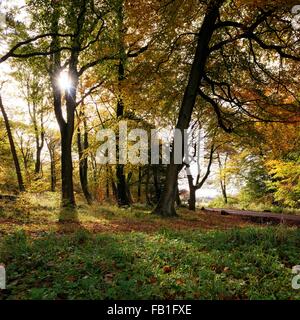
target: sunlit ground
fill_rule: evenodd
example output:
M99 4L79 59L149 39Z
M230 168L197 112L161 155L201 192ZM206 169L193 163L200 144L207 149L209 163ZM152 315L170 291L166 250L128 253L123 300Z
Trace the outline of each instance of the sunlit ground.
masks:
M90 208L82 203L78 207L79 224L58 224L59 206L59 197L49 193L43 196L43 206L39 205L38 197L31 197L29 201L26 195L15 204L1 204L0 215L0 261L5 263L7 268L8 282L7 291L0 293L0 299L181 299L300 299L299 292L291 288L291 267L299 263L300 249L299 245L300 233L298 229L281 226L274 227L250 223L235 217L214 215L201 212L191 213L185 209L179 210L179 217L167 220L152 216L149 208L137 205L134 209L122 209L112 206L95 206Z

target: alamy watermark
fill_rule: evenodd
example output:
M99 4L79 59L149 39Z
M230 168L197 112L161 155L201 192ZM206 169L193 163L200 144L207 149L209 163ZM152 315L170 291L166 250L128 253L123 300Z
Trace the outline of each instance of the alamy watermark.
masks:
M189 163L197 155L192 150L200 151L200 131L198 136L188 130L182 130L176 129L172 130L164 129L159 130L153 129L147 131L141 128L128 130L128 126L126 121L120 121L117 134L111 129L103 129L98 132L97 139L101 144L97 151L97 155L96 159L99 164L130 164L135 165L160 164L170 164L171 162L175 164ZM173 158L171 160L171 154L173 154Z
M0 28L4 28L6 24L6 15L0 11Z
M294 274L295 275L292 280L292 288L295 290L299 290L300 288L300 265L297 265L292 268L292 274Z
M6 273L5 266L0 264L0 290L5 290L6 288Z
M0 28L5 28L6 26L6 12L5 14L6 10L5 7L1 4L1 0L0 2Z
M298 31L299 29L300 31L300 5L295 5L292 9L292 11L291 11L293 15L292 21L292 25L293 29Z

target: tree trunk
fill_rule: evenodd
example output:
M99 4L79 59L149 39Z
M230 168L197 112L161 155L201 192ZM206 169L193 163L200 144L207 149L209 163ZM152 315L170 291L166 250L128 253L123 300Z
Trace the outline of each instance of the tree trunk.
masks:
M73 184L73 172L72 149L72 140L74 132L74 121L76 105L76 97L79 75L77 71L78 59L78 47L80 47L80 33L75 35L72 42L71 53L69 61L69 76L72 81L72 85L69 89L65 91L66 113L66 118L65 120L62 111L62 93L58 83L57 78L62 70L61 67L60 39L57 35L59 32L59 20L60 14L59 7L54 4L53 6L54 10L52 21L52 30L53 34L51 46L51 50L56 52L51 57L51 62L50 73L54 102L54 109L56 118L59 125L61 137L61 167L62 189L62 194L61 203L62 207L74 209L76 207ZM84 21L84 13L78 21L78 28L80 29ZM72 216L70 215L67 220L73 220ZM61 216L60 221L65 219Z
M115 199L118 204L118 193L116 184L114 180L114 176L112 168L108 165L107 164L107 168L109 173L111 184L112 192Z
M44 137L42 133L41 136L41 143L40 145L38 141L36 144L36 155L35 170L35 174L40 174L42 170L41 158L41 154L44 144Z
M72 144L73 130L67 126L61 131L61 168L62 190L62 207L66 207L73 208L76 206L75 202L73 182L73 174L72 151Z
M34 126L35 133L36 147L36 155L35 170L35 174L40 174L41 170L41 153L44 146L45 135L44 131L43 118L43 114L41 114L41 119L40 130L38 129L37 120L36 109L36 105L33 105L33 116L32 118Z
M56 184L57 180L56 173L56 154L55 147L56 149L55 141L50 139L48 140L50 141L46 140L46 145L47 145L50 157L50 164L51 182L51 192L55 192L56 190Z
M21 170L18 157L17 154L10 125L7 114L2 102L2 98L0 94L0 108L3 116L6 129L8 135L11 152L12 154L15 167L17 176L18 184L20 192L24 192L25 190L25 188L24 184Z
M215 24L219 15L219 8L225 0L212 0L208 5L207 11L205 17L198 35L198 40L197 47L189 78L188 84L185 91L177 122L176 128L181 130L182 136L184 136L184 130L188 129L190 121L195 104L198 91L205 69L206 62L209 55L209 44L213 34ZM174 164L174 150L172 150L171 157L171 163L168 165L166 179L164 190L158 204L153 213L163 216L175 216L176 214L175 207L176 189L178 174L178 169L179 165Z
M92 204L92 197L89 191L88 184L88 159L84 154L84 153L88 148L89 144L88 143L88 137L87 126L85 117L85 113L82 109L80 113L80 118L82 118L84 123L84 133L83 144L82 142L80 126L80 123L78 123L77 136L77 143L79 159L79 169L80 181L83 192L85 197L88 204Z
M193 179L192 175L189 174L187 175L189 187L189 201L188 199L189 210L195 211L196 209L196 187L194 185Z
M176 193L176 186L178 175L178 171L177 166L173 164L174 165L169 165L167 171L166 184L165 182L164 190L158 203L154 211L155 214L159 214L159 215L167 217L170 216L177 216L174 203L175 205Z
M107 165L106 170L106 199L107 201L110 197L110 186L109 188L110 180L109 169Z
M128 196L126 178L124 172L124 165L117 165L116 171L117 185L117 195L118 199L117 199L119 207L120 206L125 206L130 205L130 202Z
M194 187L190 188L190 195L188 203L189 205L189 210L194 211L196 210L196 189L197 188Z
M118 77L118 91L117 106L116 115L118 120L122 119L124 115L124 104L122 96L122 83L125 79L125 74L126 54L124 46L124 5L123 1L118 2L117 15L118 30L119 44L119 54ZM130 206L130 200L128 196L128 188L125 175L125 168L124 164L119 164L119 136L117 139L117 158L116 175L117 183L118 205L121 206Z
M146 177L145 189L146 203L148 206L152 206L152 203L149 195L149 191L150 175L150 168L148 165Z
M222 184L221 186L223 199L225 204L228 204L228 198L226 188L226 186Z
M53 157L52 156L50 165L51 167L51 192L55 192L56 190L56 172L55 161Z
M130 181L132 177L132 172L128 173L127 177L126 186L127 196L131 205L132 204L134 203L131 192L130 187Z
M128 188L125 175L125 169L123 164L119 164L119 136L117 139L117 160L116 173L117 183L118 205L121 206L126 206L130 205L130 199L129 199L127 190ZM117 107L117 118L120 119L124 114L124 106L122 98L120 93L118 98ZM119 68L119 84L121 87L121 82L125 77L125 72L123 63L122 59L120 59Z
M118 200L117 188L115 182L112 180L111 184L114 197L115 197L116 201Z
M178 185L177 183L176 194L176 203L178 207L180 207L182 203L180 197Z
M224 167L222 166L221 157L219 153L218 153L217 157L219 166L220 174L220 185L223 198L225 204L229 203L228 202L227 189L226 174L226 170L228 154L227 152L225 158L224 163Z
M35 174L40 174L42 168L41 161L41 153L44 146L44 133L41 133L41 134L40 138L36 140L36 155L35 170Z
M142 170L140 166L139 165L138 174L138 180L137 201L139 204L141 201L141 194L142 178Z
M158 166L153 166L153 176L154 184L156 199L156 203L158 203L161 195L161 189L159 176L158 171Z
M41 153L42 149L41 148L37 148L36 153L35 171L35 174L39 174L41 170Z

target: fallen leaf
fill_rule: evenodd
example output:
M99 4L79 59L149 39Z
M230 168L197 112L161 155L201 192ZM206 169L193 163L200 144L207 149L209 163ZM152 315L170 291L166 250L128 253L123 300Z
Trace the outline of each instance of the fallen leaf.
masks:
M163 267L164 274L165 273L170 273L172 271L172 267L167 265Z
M157 278L153 276L149 278L149 282L152 284L156 283L157 282Z

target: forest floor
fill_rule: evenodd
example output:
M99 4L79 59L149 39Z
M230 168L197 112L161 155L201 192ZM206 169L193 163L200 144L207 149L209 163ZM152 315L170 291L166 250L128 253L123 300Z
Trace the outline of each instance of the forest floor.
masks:
M178 218L163 219L150 214L150 209L139 205L124 210L111 205L94 205L90 207L79 202L77 223L57 223L60 212L58 195L46 194L43 195L26 195L15 202L0 202L0 263L6 264L7 278L7 290L0 292L0 299L300 299L300 292L292 289L291 283L292 279L291 267L300 264L300 229L281 225L256 224L237 216L222 216L215 213L198 211L193 213L185 209L180 209Z

